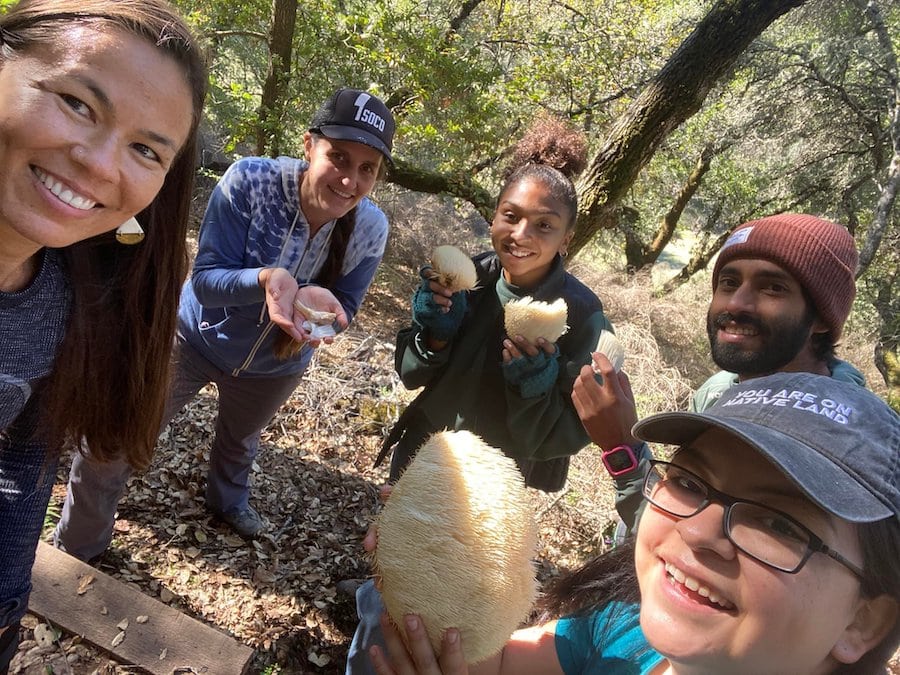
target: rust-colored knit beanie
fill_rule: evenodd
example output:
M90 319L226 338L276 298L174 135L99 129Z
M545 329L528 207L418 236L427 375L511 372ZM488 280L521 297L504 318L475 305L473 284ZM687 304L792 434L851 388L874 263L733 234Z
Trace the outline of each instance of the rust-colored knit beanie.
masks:
M858 261L858 255L853 238L844 227L811 215L785 213L748 222L738 227L729 237L721 249L713 271L712 282L715 290L722 266L734 259L758 258L768 260L784 268L794 276L809 295L819 316L830 328L833 341L837 340L851 309L856 290L854 277Z

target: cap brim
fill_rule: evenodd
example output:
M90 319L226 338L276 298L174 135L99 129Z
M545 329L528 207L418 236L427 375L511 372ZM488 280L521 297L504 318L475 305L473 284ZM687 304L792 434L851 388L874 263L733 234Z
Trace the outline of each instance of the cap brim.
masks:
M381 152L389 162L392 162L391 152L380 138L366 130L351 126L337 125L323 125L315 129L328 138L361 143L373 148Z
M709 428L718 428L730 433L754 448L780 469L809 499L831 514L850 522L872 522L892 517L894 512L853 476L812 447L791 436L762 425L742 420L716 418L705 414L682 412L671 412L651 416L637 423L633 431L635 436L646 441L682 446L690 444Z

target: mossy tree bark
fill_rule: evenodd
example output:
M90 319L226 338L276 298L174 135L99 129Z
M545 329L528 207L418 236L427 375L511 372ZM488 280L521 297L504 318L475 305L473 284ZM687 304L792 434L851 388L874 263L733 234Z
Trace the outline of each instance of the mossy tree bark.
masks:
M465 174L446 174L422 169L400 159L395 159L394 164L390 168L386 177L387 181L413 191L434 194L446 193L471 203L488 223L493 218L494 201L489 192Z
M707 224L700 239L695 246L690 260L678 273L667 281L661 289L662 293L669 293L688 281L694 274L706 268L714 255L720 249L737 225L735 224L715 236L711 235L711 225L718 220L721 214L721 207L716 207L707 219Z
M671 240L679 220L687 204L700 186L704 175L709 171L712 158L721 150L709 143L702 150L693 169L679 191L672 205L660 221L652 242L648 244L638 239L633 228L629 227L626 233L626 264L629 272L635 272L656 262L662 252Z
M885 132L890 141L890 160L887 165L873 213L873 218L859 253L859 263L856 273L857 280L862 279L876 293L872 303L881 318L878 340L874 352L874 361L888 388L888 401L895 409L900 410L900 292L900 235L889 227L900 186L900 68L888 27L878 7L868 0L856 0L856 4L863 10L870 21L881 49L885 72L891 85L893 106L890 111L889 123ZM880 267L878 273L866 274L874 266ZM879 256L879 250L886 236L887 244Z
M577 253L601 229L616 225L619 204L663 140L676 128L698 110L712 87L730 71L741 54L772 22L790 10L803 4L804 0L720 0L712 8L618 121L607 140L592 159L579 184L581 202L577 230L569 250L571 254Z
M893 268L890 273L880 276L878 280L878 292L872 303L878 313L882 323L874 352L875 364L888 388L887 402L900 413L900 292L900 269L897 265L896 251L893 260Z
M268 64L258 109L258 123L256 127L256 139L257 153L263 155L278 156L281 152L281 112L286 100L284 95L290 76L293 43L298 5L298 0L273 0L270 27L267 39L268 55Z
M874 3L858 0L856 4L864 10L872 25L882 52L884 63L883 67L892 86L892 99L894 103L890 113L890 122L886 130L886 135L890 140L891 159L887 164L886 174L880 182L881 190L875 207L873 220L859 254L859 265L856 274L857 278L861 277L873 262L883 239L888 230L892 211L900 188L900 69L889 30L881 13Z

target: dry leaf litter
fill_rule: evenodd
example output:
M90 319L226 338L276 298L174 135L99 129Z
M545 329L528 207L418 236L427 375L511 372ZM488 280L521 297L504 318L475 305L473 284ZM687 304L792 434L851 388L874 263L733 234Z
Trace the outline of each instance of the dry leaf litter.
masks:
M354 599L335 588L341 580L366 578L370 569L360 541L378 508L377 491L386 478L386 468L371 469L382 439L412 395L400 384L393 368L393 336L407 319L409 288L392 292L401 273L387 267L371 290L352 330L318 352L300 386L263 433L252 475L251 501L268 523L263 537L249 544L214 519L204 508L203 497L216 408L214 387L209 387L175 419L161 437L151 469L132 480L120 508L112 546L98 563L99 569L157 599L223 631L257 650L250 673L343 673L346 652L356 621ZM594 446L589 446L574 458L567 487L551 496L530 490L539 527L538 577L542 581L608 547L614 528L613 492ZM640 288L617 287L608 295L596 284L626 352L625 366L635 390L640 415L684 405L691 384L666 363L650 330L650 317L634 309L648 306ZM68 634L49 641L35 616L24 619L26 637L13 663L12 673L118 675L140 671ZM62 464L54 496L57 512L63 496L68 466ZM89 588L92 579L83 577L78 590ZM699 324L685 329L701 335ZM678 307L671 317L686 316ZM639 297L626 306L630 293Z

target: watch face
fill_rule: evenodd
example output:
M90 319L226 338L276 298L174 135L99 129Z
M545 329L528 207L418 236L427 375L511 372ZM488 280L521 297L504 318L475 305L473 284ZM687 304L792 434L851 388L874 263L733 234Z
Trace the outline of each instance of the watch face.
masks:
M607 464L611 470L617 472L630 469L634 466L634 457L624 449L617 449L606 455Z
M602 461L610 474L615 477L632 472L638 467L638 462L633 450L630 446L621 445L601 454Z

